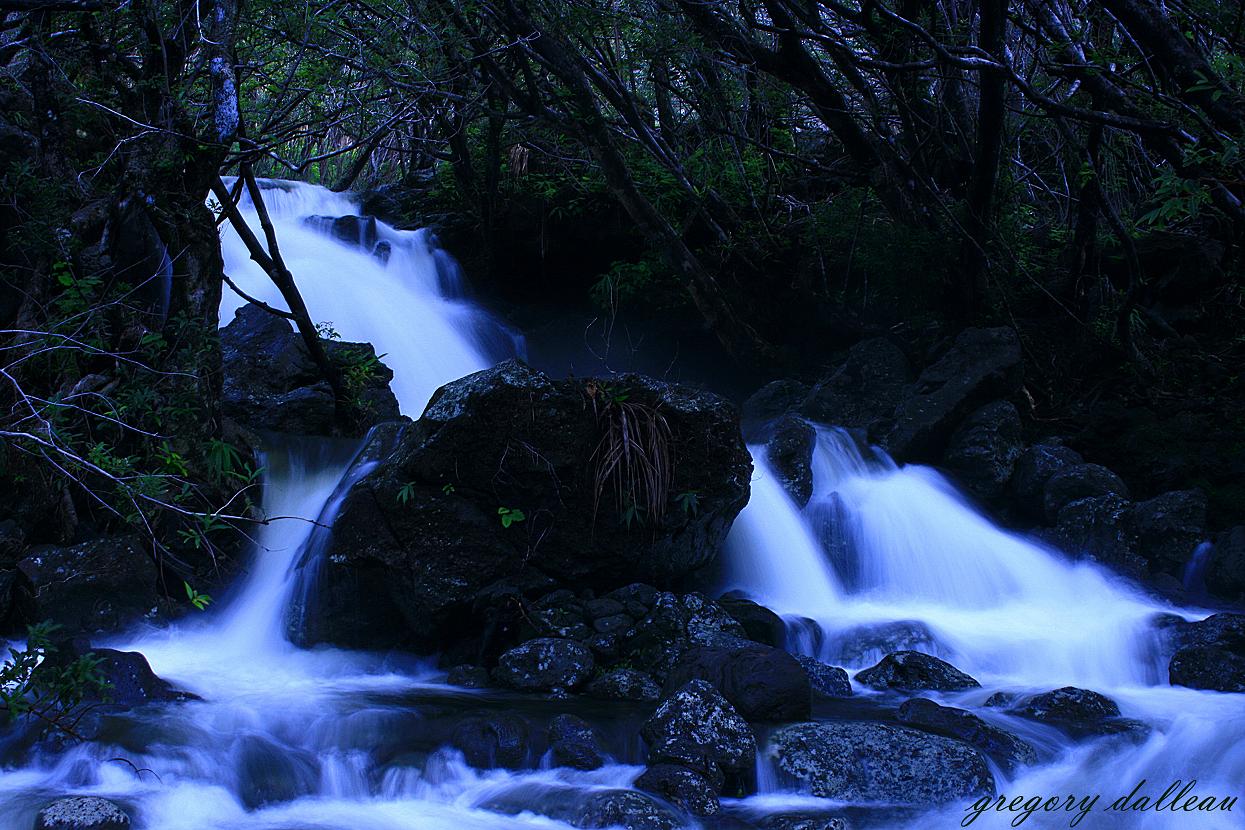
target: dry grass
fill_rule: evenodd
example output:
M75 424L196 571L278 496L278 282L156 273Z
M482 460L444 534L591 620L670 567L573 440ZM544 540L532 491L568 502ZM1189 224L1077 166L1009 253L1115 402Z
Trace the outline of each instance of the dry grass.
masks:
M656 406L627 400L627 395L617 393L596 382L589 382L585 388L601 429L601 438L591 458L594 490L593 518L595 522L603 499L610 498L624 524L630 526L633 521L658 523L664 518L673 482L673 436L668 422Z

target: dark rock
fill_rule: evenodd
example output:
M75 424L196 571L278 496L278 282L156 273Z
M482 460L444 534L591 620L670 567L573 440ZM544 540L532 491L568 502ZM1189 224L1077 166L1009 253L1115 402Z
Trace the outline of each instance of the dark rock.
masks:
M1055 528L1046 535L1047 539L1073 557L1088 557L1129 576L1140 577L1146 573L1146 562L1137 553L1137 539L1132 521L1133 504L1116 494L1078 499L1064 506L1060 511Z
M130 817L120 806L108 800L92 796L76 796L57 800L40 811L36 819L34 830L129 830L132 826Z
M806 505L812 493L812 478L811 461L817 433L809 423L795 416L785 416L778 421L766 446L766 457L779 482L798 507Z
M548 691L556 689L568 690L574 688L590 677L594 667L594 659L590 650L582 644L569 640L550 638L543 638L528 641L503 654L492 676L502 685L525 691Z
M748 639L772 647L780 648L784 645L786 636L786 627L781 617L769 609L751 600L740 597L724 597L717 600L717 604L742 626Z
M647 768L635 782L634 786L638 789L656 794L688 813L697 816L716 815L720 810L720 802L715 788L703 775L694 770L674 764L657 764Z
M1176 574L1181 574L1196 547L1207 539L1206 526L1207 503L1205 494L1198 490L1184 490L1165 493L1136 505L1133 514L1134 531L1137 537L1139 555L1149 562L1152 570Z
M637 580L668 584L713 562L734 518L747 500L751 466L732 407L718 396L633 375L610 379L608 395L601 382L575 379L555 381L513 360L441 387L419 421L403 431L398 446L349 491L337 517L320 582L329 598L318 603L314 616L329 621L316 632L317 641L374 648L402 644L420 648L441 648L448 638L468 636L480 617L479 594L485 587L518 579L524 573L536 573L565 584L606 592ZM598 483L592 460L622 418L631 419L630 429L669 429L665 452L675 459L662 513L626 520L623 509L611 501L615 479ZM407 628L390 633L391 642L364 641L331 622L350 605L397 608ZM686 491L698 495L695 509L682 509L675 498ZM361 572L372 572L376 577L360 581Z
M594 770L604 765L604 758L596 736L589 724L581 718L568 714L563 714L555 717L549 724L549 746L553 761L557 765L583 770Z
M799 723L775 731L767 751L775 759L781 771L799 780L814 796L852 802L880 802L903 805L930 805L994 794L994 780L980 751L958 741L899 726L863 722Z
M56 622L68 633L111 632L119 630L153 610L158 604L157 573L154 563L135 535L98 538L68 547L34 546L17 566L24 580L23 588L29 595L31 612L34 620Z
M607 828L622 828L626 830L679 830L685 826L684 820L665 804L649 795L631 790L585 790L576 788L527 785L513 788L480 804L481 809L508 815L533 812L584 830L603 830Z
M664 592L657 595L649 615L635 625L634 634L621 649L630 664L648 672L662 683L685 650L694 646L709 646L735 648L749 644L744 629L717 604L698 594L688 594L681 597Z
M461 665L451 668L447 675L447 684L464 688L478 689L490 686L490 678L488 670L484 667L469 665Z
M911 367L903 352L892 342L884 338L874 338L859 342L851 348L843 363L813 387L800 409L801 413L815 422L850 428L862 428L878 434L889 428L897 407L906 397L911 379Z
M304 219L305 224L346 244L357 246L365 251L372 252L379 239L377 220L372 216L349 215L336 217L312 215Z
M972 328L961 332L954 344L940 359L921 373L911 393L895 407L895 425L884 443L894 457L904 460L935 460L941 456L944 443L964 416L992 399L1008 397L1019 388L1022 371L1022 359L1019 341L1013 328L1000 327L988 329Z
M1114 701L1099 693L1074 687L1065 687L1031 697L1013 711L1016 715L1051 725L1075 736L1115 734L1145 730L1144 726L1134 721L1121 718L1119 707Z
M709 780L742 780L753 771L756 752L755 738L749 726L724 697L708 683L702 680L692 680L665 699L642 728L641 734L648 746L650 764L672 763L698 771Z
M612 616L595 619L593 623L593 627L599 634L616 634L628 630L635 622L631 617L625 614L617 614Z
M1019 767L1032 765L1037 762L1037 753L1031 745L1012 734L988 723L981 718L965 710L943 706L924 698L914 698L901 705L898 710L898 718L904 724L962 741L980 750L992 758L1011 774Z
M971 493L984 500L993 500L1002 495L1013 473L1016 463L1022 452L1021 424L1019 414L1014 405L1006 401L995 401L971 414L953 433L944 456L944 462Z
M1047 482L1055 475L1085 462L1080 454L1069 448L1055 444L1038 443L1023 451L1017 459L1009 485L1009 489L1014 502L1021 512L1032 520L1043 521L1045 517L1045 490Z
M461 752L469 765L482 769L500 768L518 769L530 766L529 731L526 722L517 716L505 714L492 714L468 718L456 726L449 741L450 745Z
M1056 522L1060 512L1066 505L1081 499L1113 495L1127 499L1129 494L1126 485L1116 474L1106 468L1096 464L1083 463L1060 470L1049 478L1044 489L1044 509L1046 520L1052 524Z
M221 330L222 388L222 412L239 423L259 429L303 435L331 435L338 431L333 393L291 323L249 303L239 308L233 321ZM362 428L399 417L398 403L389 386L393 373L378 359L372 345L322 340L328 358L344 370L357 367L353 374L365 379L357 393Z
M828 815L820 813L791 813L765 816L758 821L757 826L760 830L850 830L850 825L845 817Z
M239 776L239 798L248 809L256 809L265 805L288 802L315 792L319 783L319 768L313 756L278 744L263 736L253 734L241 737L233 744L234 760Z
M830 666L810 657L797 655L794 657L806 671L813 689L818 692L829 697L850 697L853 693L848 673L842 668Z
M733 649L709 647L693 647L684 652L666 680L665 689L668 695L692 680L705 680L718 690L744 718L750 721L787 721L807 719L811 714L811 687L808 674L800 663L787 652L750 642L745 648Z
M741 419L750 432L795 410L808 397L809 389L807 385L794 380L785 379L771 382L762 387L745 401L741 407Z
M99 661L98 672L109 684L106 694L106 701L114 706L130 708L153 702L164 702L188 699L187 693L179 692L168 682L155 674L144 655L138 652L125 652L103 648L93 648L90 653Z
M1210 555L1206 579L1207 589L1213 594L1230 599L1235 599L1245 595L1245 526L1238 526L1218 535Z
M0 521L0 568L13 566L25 556L26 538L24 532L18 523L10 519Z
M600 699L642 701L649 702L658 700L660 696L660 687L648 674L629 668L616 668L594 679L585 686L583 691L586 695Z
M581 611L586 618L593 621L626 613L627 609L626 605L618 600L610 597L602 597L584 602Z
M950 691L981 687L976 680L943 660L918 651L901 651L886 656L876 665L858 673L855 678L858 682L876 689L927 690Z
M940 647L934 635L923 622L911 620L884 623L864 624L851 628L837 634L831 648L834 660L849 666L858 666L867 662L876 662L886 655L899 651L921 651L927 653L938 651Z
M1182 648L1173 655L1169 665L1169 682L1173 685L1223 692L1245 692L1245 649L1231 650L1210 645L1199 645Z

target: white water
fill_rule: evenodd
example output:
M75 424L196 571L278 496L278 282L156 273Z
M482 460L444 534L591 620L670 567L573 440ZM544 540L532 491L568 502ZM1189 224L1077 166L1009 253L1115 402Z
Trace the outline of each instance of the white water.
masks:
M750 447L756 464L755 495L737 521L728 540L726 589L740 590L792 620L792 645L832 662L860 628L917 620L931 632L935 643L916 647L945 658L980 681L984 689L944 696L953 704L975 709L994 691L1037 692L1069 685L1100 691L1117 700L1124 716L1143 720L1155 730L1139 747L1117 739L1075 745L1052 730L985 710L988 717L1055 749L1054 757L1011 781L999 772L1000 792L1030 796L1103 793L1107 804L1147 778L1152 800L1173 780L1198 778L1200 795L1239 796L1245 777L1245 697L1171 687L1149 622L1156 613L1177 613L1191 620L1206 616L1204 611L1174 609L1144 595L1123 579L998 528L978 513L934 470L918 466L898 467L878 451L861 452L846 432L819 427L813 467L813 496L801 510L784 493L760 446ZM1225 816L1094 813L1081 827L1245 827L1239 810ZM959 826L962 804L918 822L913 827ZM1068 817L1033 816L1022 827L1067 827ZM973 827L1006 827L1015 814L985 814ZM769 806L803 804L804 798L770 796ZM821 636L811 639L796 618L811 619ZM877 661L877 652L846 667L859 670Z

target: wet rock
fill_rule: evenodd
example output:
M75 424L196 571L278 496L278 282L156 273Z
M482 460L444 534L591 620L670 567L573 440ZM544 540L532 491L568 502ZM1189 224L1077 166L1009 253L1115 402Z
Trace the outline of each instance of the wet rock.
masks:
M620 603L626 613L638 620L646 617L656 601L659 592L655 587L642 583L633 583L610 592L603 598L615 600Z
M450 739L450 745L461 752L469 765L481 769L503 768L508 769L518 769L530 766L529 732L527 722L516 716L499 713L468 718L456 725Z
M1045 490L1047 482L1058 473L1084 463L1082 456L1070 448L1050 443L1038 443L1023 451L1017 459L1009 485L1009 489L1014 503L1024 515L1033 520L1040 521L1045 520Z
M625 700L649 702L658 700L660 696L660 688L651 676L637 670L626 668L615 668L592 680L583 689L584 694L592 697L609 700Z
M1011 773L1021 766L1034 765L1037 761L1037 753L1029 743L965 710L943 706L924 698L914 698L901 705L897 712L899 720L906 725L962 741L978 749L995 760L1004 769Z
M883 802L902 805L930 805L963 800L994 793L994 780L980 751L958 741L903 727L879 723L837 722L833 723L803 723L784 727L774 733L766 753L775 759L781 771L799 780L813 796L853 802Z
M482 666L464 665L452 667L447 675L447 684L464 688L476 689L487 688L490 684L490 678L488 670Z
M152 611L158 601L156 566L136 535L100 538L66 547L41 545L30 548L27 557L17 564L23 580L22 587L29 599L30 613L34 620L56 622L67 633L114 632Z
M886 438L885 445L894 457L904 460L935 460L941 456L944 444L964 416L992 399L1008 397L1019 388L1022 372L1022 359L1018 337L1012 328L1001 327L987 329L973 328L962 331L950 349L937 361L921 373L911 391L895 408L895 425Z
M0 521L0 568L13 566L25 556L26 540L25 533L17 522L10 519Z
M751 432L795 410L808 397L809 389L807 385L794 380L786 379L771 382L762 387L743 403L741 409L741 418L747 430Z
M1096 464L1083 463L1060 470L1049 478L1044 489L1044 513L1047 521L1052 524L1057 521L1061 510L1068 504L1081 499L1114 495L1127 500L1129 494L1127 487L1119 476L1106 468Z
M240 799L248 809L257 809L265 805L288 802L315 792L319 783L319 768L313 756L276 743L261 735L248 735L238 739L233 747L235 765L238 771Z
M570 640L550 638L542 638L528 641L503 654L492 676L502 685L525 691L548 691L556 689L569 690L579 685L591 676L594 666L594 659L590 650L581 644Z
M77 796L57 800L40 811L36 819L34 830L130 830L132 823L130 817L120 806L109 800L92 796Z
M980 687L979 683L973 678L943 660L918 651L901 651L886 656L876 665L857 673L855 680L876 689L925 690L951 691Z
M313 616L331 621L352 606L397 609L406 624L385 642L366 641L368 648L398 645L440 649L448 638L468 636L481 618L479 599L483 589L535 572L560 583L605 593L637 580L666 585L713 562L737 513L746 502L752 466L731 404L714 395L632 374L602 381L553 380L514 360L442 386L418 421L403 432L396 448L382 457L376 469L352 486L338 514L320 582L328 599L319 600ZM631 429L652 429L673 463L671 486L638 522L612 500L616 472L597 470L592 460L625 417ZM316 641L352 645L361 637L330 622L316 632ZM678 495L696 493L696 509L680 507Z
M699 594L677 595L663 591L657 595L649 615L635 625L633 634L622 647L622 653L630 664L647 672L660 682L664 681L685 650L694 646L741 647L749 644L742 626L714 602Z
M1003 494L1022 451L1021 422L1015 406L1008 401L996 401L975 411L952 433L943 461L972 494L983 500L994 500Z
M1245 649L1234 650L1208 645L1183 647L1174 654L1169 664L1169 682L1173 685L1223 692L1245 692Z
M873 338L859 342L850 349L844 362L812 388L800 409L801 414L816 422L851 428L863 428L877 435L889 428L896 411L908 392L911 379L911 367L903 352L887 338Z
M366 251L372 251L379 240L377 219L372 216L347 215L338 217L314 215L305 218L304 223L349 245L354 245Z
M905 620L883 623L860 625L839 633L831 645L834 661L851 666L858 666L867 662L875 662L888 654L900 651L920 651L933 654L941 648L934 635L922 621Z
M811 461L817 434L810 424L796 416L785 416L778 421L766 446L766 455L778 481L799 508L805 506L811 496L813 483L812 478Z
M1245 526L1238 526L1218 535L1210 555L1206 579L1207 588L1212 594L1234 600L1245 595Z
M806 671L813 689L817 692L830 697L850 697L853 693L848 673L844 669L827 665L811 657L796 655L795 658Z
M1055 528L1044 537L1074 558L1086 557L1102 563L1124 574L1139 578L1147 572L1146 562L1137 554L1137 538L1132 521L1133 504L1120 496L1112 494L1078 499L1066 505L1060 510Z
M807 673L797 660L784 651L752 643L743 648L693 647L684 652L667 678L665 688L668 694L694 679L707 681L727 699L739 714L749 721L786 721L807 719L811 714L811 684Z
M108 703L118 707L130 708L153 702L163 702L185 700L194 696L176 690L170 683L156 675L144 655L138 652L125 652L103 648L95 648L90 651L99 662L98 671L109 685L105 696Z
M1099 693L1074 687L1065 687L1034 696L1023 702L1013 713L1020 716L1056 727L1074 736L1117 734L1131 732L1143 732L1147 729L1144 725L1132 720L1121 718L1118 705L1111 699Z
M631 628L635 621L629 616L625 614L616 614L611 616L599 618L593 621L593 628L600 634L618 634L626 631Z
M786 636L786 627L781 617L769 609L751 600L740 597L724 597L717 600L717 604L733 619L741 625L748 639L772 647L781 648L784 644Z
M555 717L549 724L549 746L554 764L581 770L594 770L604 765L604 757L595 734L591 726L581 718L566 713Z
M652 796L632 790L591 790L534 784L518 786L489 798L478 806L482 809L506 815L517 815L521 813L536 813L584 830L603 830L607 828L622 828L626 830L681 830L685 825L684 820L669 807Z
M715 815L720 812L720 802L715 788L701 773L689 768L672 764L657 764L647 768L636 780L634 786L638 789L656 794L688 813L697 816Z
M333 435L339 431L332 391L291 323L249 303L238 309L233 321L221 330L222 388L222 412L234 420L257 429L305 435ZM398 403L389 386L394 373L379 360L372 345L321 340L328 358L361 383L356 395L362 429L379 422L399 418Z
M1133 528L1138 540L1138 554L1150 564L1151 571L1181 574L1196 547L1207 538L1205 526L1207 505L1205 494L1199 490L1183 490L1165 493L1136 505L1133 514Z
M650 764L671 763L695 770L709 780L734 782L736 787L752 772L756 753L755 738L749 726L724 697L708 683L702 680L692 680L667 697L643 726L641 734L648 746Z
M758 830L850 830L850 824L845 817L828 815L817 813L793 813L767 816L760 819L757 824Z

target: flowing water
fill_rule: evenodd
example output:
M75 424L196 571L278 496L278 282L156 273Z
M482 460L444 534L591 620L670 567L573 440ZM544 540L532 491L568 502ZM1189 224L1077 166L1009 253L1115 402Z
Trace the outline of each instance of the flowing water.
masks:
M389 655L293 647L286 637L301 592L300 569L323 544L344 491L375 462L360 455L360 442L283 438L266 451L263 509L273 520L256 533L253 566L234 592L209 611L162 630L133 632L112 646L144 652L159 675L202 698L104 718L98 742L31 753L21 767L0 772L0 830L28 830L43 803L68 793L103 795L126 805L144 830L487 830L568 826L539 814L631 783L642 768L636 733L644 711L595 713L615 762L592 773L550 768L547 760L526 771L476 771L445 745L450 729L473 713L530 707L536 719L583 703L561 705L447 687L431 664ZM1000 791L1012 795L1121 795L1144 778L1161 789L1176 778L1199 778L1198 791L1234 796L1245 779L1245 714L1241 697L1169 687L1151 619L1170 609L1090 564L1074 564L1052 550L994 527L932 469L897 466L879 452L859 448L845 432L819 427L812 500L798 510L780 486L759 445L751 499L727 542L724 588L750 595L788 619L793 647L854 671L871 664L898 641L944 657L982 681L983 689L941 697L1018 732L1040 749L1044 762L1012 779L996 769ZM458 269L426 233L331 222L357 210L348 198L308 185L273 182L264 189L284 255L314 318L347 340L371 342L396 374L393 386L405 415L417 416L436 387L522 350L522 341L470 302ZM1105 692L1154 731L1140 743L1112 740L1075 744L1045 727L979 708L992 692L1040 691L1072 684ZM762 752L758 795L726 804L740 818L825 807L827 803L788 791ZM221 238L227 273L248 293L279 307L282 300L231 230ZM1100 814L1082 827L1239 827L1232 815L1217 818ZM911 826L959 827L965 805L956 805ZM1069 818L1036 815L1025 827L1067 827ZM872 815L875 826L898 827L906 821L884 811ZM220 315L227 324L242 300L227 294ZM975 827L1005 826L1014 816L986 816ZM254 210L244 201L243 214L258 228Z

